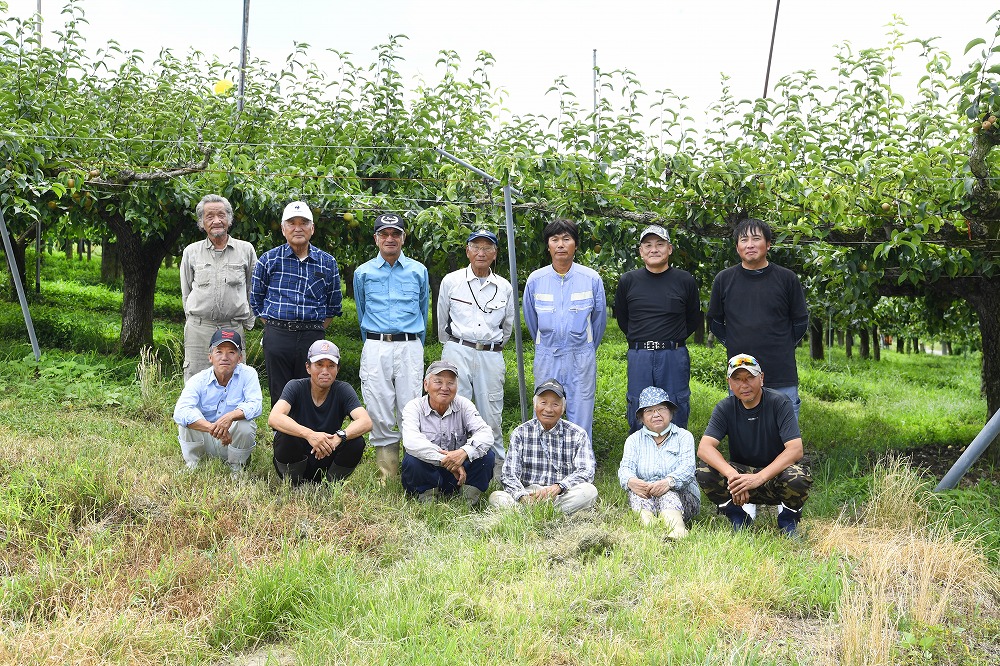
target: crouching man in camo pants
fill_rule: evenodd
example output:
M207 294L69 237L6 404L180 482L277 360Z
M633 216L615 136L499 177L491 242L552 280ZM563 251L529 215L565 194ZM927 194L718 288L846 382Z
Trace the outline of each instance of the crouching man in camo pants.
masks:
M697 452L698 458L705 463L696 472L698 482L704 492L730 520L737 531L753 523L757 503L779 505L777 522L780 529L790 535L795 533L812 480L807 466L800 464L803 454L803 445L798 423L789 398L781 393L764 387L764 373L755 357L739 353L728 361L727 376L732 394L720 401L715 407ZM726 460L718 448L722 440L728 436L730 460Z

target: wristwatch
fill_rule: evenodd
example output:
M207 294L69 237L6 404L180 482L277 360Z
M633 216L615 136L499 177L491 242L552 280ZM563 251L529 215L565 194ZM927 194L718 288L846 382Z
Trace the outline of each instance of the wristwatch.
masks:
M346 432L344 429L340 429L333 434L337 435L342 441L346 441L347 437L346 436Z

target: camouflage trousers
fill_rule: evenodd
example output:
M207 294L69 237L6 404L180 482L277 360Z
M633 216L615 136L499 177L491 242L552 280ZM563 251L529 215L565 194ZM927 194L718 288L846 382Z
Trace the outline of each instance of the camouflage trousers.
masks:
M813 481L808 465L794 463L772 479L750 492L748 502L755 504L775 505L784 504L787 508L797 511L802 509ZM713 468L707 465L697 467L696 474L697 481L708 498L717 505L724 504L732 499L726 478ZM752 474L762 469L736 463L730 463L740 474Z

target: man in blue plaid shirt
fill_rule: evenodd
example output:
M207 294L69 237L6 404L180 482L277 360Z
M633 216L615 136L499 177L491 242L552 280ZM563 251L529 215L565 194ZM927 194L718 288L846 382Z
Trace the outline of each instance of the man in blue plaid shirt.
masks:
M534 406L535 418L515 428L510 437L510 444L501 475L504 490L492 493L489 499L491 506L508 507L541 501L552 501L555 507L566 514L593 507L599 493L592 483L595 474L596 462L590 440L584 429L561 418L565 410L565 389L557 380L549 379L535 389Z
M263 338L264 355L272 408L280 397L288 380L308 377L305 369L308 350L312 343L324 338L324 331L334 316L340 316L342 297L337 261L330 255L309 243L315 231L312 212L305 202L297 201L286 205L282 217L281 229L287 243L267 252L259 258L253 272L250 301L254 314L265 323Z

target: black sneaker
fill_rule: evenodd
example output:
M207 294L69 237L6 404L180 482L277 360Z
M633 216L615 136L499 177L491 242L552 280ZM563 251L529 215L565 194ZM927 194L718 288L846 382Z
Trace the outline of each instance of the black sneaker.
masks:
M780 506L777 516L777 525L780 530L788 536L795 536L797 532L797 527L802 515L802 510L795 511L784 506Z
M729 504L719 507L719 512L725 514L730 520L735 531L740 531L745 528L751 526L754 522L752 517L741 507L730 502Z

